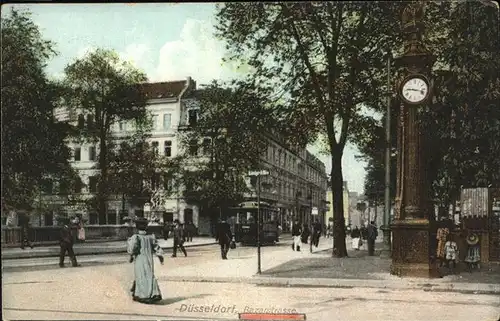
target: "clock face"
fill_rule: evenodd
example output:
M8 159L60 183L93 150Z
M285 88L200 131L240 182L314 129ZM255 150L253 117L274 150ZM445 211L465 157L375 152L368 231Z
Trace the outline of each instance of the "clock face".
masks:
M427 97L429 92L429 88L427 82L422 78L418 77L414 77L409 79L404 83L402 88L401 93L404 99L411 103L418 103L424 101Z

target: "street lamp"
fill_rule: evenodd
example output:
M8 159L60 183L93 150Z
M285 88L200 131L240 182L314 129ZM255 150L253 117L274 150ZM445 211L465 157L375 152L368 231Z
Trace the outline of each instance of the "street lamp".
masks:
M384 238L384 247L386 252L390 254L391 250L391 239L390 232L391 234L390 223L390 209L391 205L390 196L390 181L391 183L390 174L391 152L391 106L392 102L391 73L391 62L392 58L389 52L387 59L387 91L386 128L386 134L385 175L385 188L383 225L382 229Z
M253 177L257 177L257 201L258 205L257 210L257 247L258 265L258 269L257 273L261 275L261 242L260 238L261 230L260 224L261 224L260 198L261 188L261 181L260 177L269 175L269 171L265 170L260 170L262 171L250 171L247 176Z

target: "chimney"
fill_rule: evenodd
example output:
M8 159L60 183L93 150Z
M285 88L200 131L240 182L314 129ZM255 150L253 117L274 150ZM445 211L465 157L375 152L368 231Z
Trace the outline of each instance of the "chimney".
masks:
M189 90L196 90L196 81L194 81L189 75L187 78L187 86Z

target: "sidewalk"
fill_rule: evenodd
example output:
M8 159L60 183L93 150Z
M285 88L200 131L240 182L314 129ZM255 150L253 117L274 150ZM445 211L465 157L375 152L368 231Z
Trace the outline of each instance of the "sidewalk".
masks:
M362 288L408 289L441 292L481 293L488 294L500 294L500 269L489 271L446 276L440 279L400 278L389 273L390 259L377 256L368 256L366 250L356 251L349 251L349 258L331 258L331 239L322 239L319 248L309 254L309 246L304 247L302 252L293 252L291 248L287 247L268 253L268 248L262 248L261 263L262 274L257 275L257 255L247 256L240 256L238 250L231 250L228 256L228 260L213 261L202 264L174 269L163 270L157 275L161 281L195 282L245 283L266 286L302 287ZM378 249L383 245L378 243Z
M60 247L56 245L52 246L36 247L32 249L28 247L23 250L19 248L3 248L1 256L2 260L46 257L59 257ZM100 243L96 242L82 243L78 243L74 244L74 251L76 255L89 255L113 253L122 253L126 252L127 241L112 241L110 242L104 242ZM192 242L185 242L185 248L190 247L211 245L216 243L213 237L195 237ZM169 238L168 240L160 239L158 241L160 245L163 249L169 249L173 248L173 239Z

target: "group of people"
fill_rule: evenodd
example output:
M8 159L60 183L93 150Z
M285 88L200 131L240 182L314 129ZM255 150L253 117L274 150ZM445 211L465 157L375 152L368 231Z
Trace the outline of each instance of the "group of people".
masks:
M295 251L301 251L301 244L307 244L310 238L310 251L312 252L313 244L317 248L319 244L319 240L321 236L322 232L322 225L318 221L312 222L311 228L306 224L300 224L298 220L295 220L292 229L292 234L293 240L292 249Z
M350 235L352 244L351 245L354 250L359 251L363 244L363 240L367 242L369 256L374 256L375 244L376 239L378 236L378 230L376 226L374 221L372 221L365 226L360 229L356 225L352 230Z
M175 220L172 224L166 222L164 223L163 232L163 236L165 240L167 240L169 236L174 230L176 227L182 229L183 239L186 242L192 242L193 238L197 233L197 228L193 222L188 222L185 224L181 223L179 220Z
M453 225L451 220L443 220L438 223L438 227L436 235L437 242L436 255L439 267L446 267L450 269L451 273L454 273L459 259L459 247L457 243L460 234L453 233L452 230ZM468 231L466 236L467 252L464 260L470 272L475 268L479 269L481 260L480 253L480 240L478 235L472 231Z

